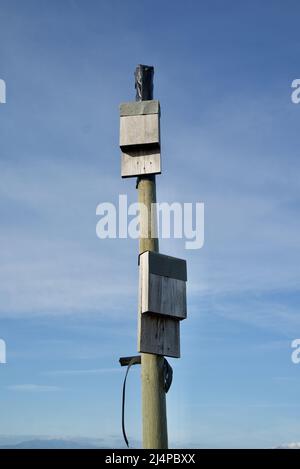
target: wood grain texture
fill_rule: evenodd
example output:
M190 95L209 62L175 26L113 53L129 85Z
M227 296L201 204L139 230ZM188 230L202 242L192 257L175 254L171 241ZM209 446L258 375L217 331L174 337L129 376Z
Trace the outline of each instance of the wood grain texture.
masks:
M140 335L139 333L138 351L144 353L148 353L167 356L175 358L180 358L180 322L174 319L147 314L141 314L139 317L139 327Z
M143 448L154 449L168 449L168 438L166 408L166 397L164 389L164 357L147 353L143 353L141 357L142 398L143 428Z
M152 274L149 275L148 262L149 256L140 256L139 280L138 323L138 351L142 353L149 353L159 355L163 355L178 358L180 357L180 327L178 317L172 318L156 314L149 314L149 311L142 311L145 304L149 305L149 278ZM161 308L162 306L160 302L155 299L156 292L153 299L156 307ZM156 276L167 280L174 280L172 279Z
M172 318L181 320L185 319L187 315L186 296L186 283L185 281L150 273L149 262L149 253L145 252L140 257L139 285L140 293L140 309L142 314L156 314Z
M122 152L121 157L121 175L123 178L130 177L136 177L141 175L154 174L161 174L161 156L159 150L143 150L137 150Z
M164 389L164 356L151 353L147 349L147 353L141 353L142 406L143 424L143 448L160 449L168 449L167 415L166 414L166 395ZM155 176L143 176L139 181L137 186L138 192L138 201L146 205L148 209L148 218L141 217L141 230L145 235L140 238L139 247L139 253L146 251L159 251L159 245L158 239L151 229L151 221L155 213L152 213L152 203L156 203L156 189ZM138 349L142 350L144 345L141 339L141 320L144 316L141 313L139 300L138 321ZM146 333L144 328L143 337ZM152 320L157 321L158 317Z
M166 277L150 274L146 292L145 293L148 301L144 306L142 303L142 313L154 313L176 318L181 320L186 318L187 314L186 309L186 283L183 281Z

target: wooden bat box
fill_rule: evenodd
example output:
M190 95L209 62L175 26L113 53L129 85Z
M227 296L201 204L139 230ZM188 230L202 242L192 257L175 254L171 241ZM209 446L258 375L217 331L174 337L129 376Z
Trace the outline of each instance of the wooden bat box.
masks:
M146 174L161 174L160 137L160 108L159 101L153 100L148 101L144 101L124 103L120 105L120 137L121 159L121 173L122 177L134 177Z
M187 314L186 299L186 284L187 278L186 261L154 252L146 251L139 256L139 310L138 333L138 351L142 353L149 353L177 358L180 358L180 321L186 318Z

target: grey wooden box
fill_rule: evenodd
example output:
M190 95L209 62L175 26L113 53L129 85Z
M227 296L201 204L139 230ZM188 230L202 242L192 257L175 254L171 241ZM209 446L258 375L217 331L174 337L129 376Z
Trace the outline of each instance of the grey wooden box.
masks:
M179 320L185 319L187 315L186 296L186 286L187 276L186 261L184 260L154 252L146 251L139 256L139 263L140 267L139 272L139 286L141 294L141 313L144 314L150 313L173 318Z
M121 177L133 177L145 174L161 174L160 137L160 106L158 100L124 103L120 105L120 134L121 162Z
M154 252L146 251L139 256L139 304L138 327L138 351L141 353L148 353L176 358L180 358L180 321L186 317L186 282L187 278L186 261Z

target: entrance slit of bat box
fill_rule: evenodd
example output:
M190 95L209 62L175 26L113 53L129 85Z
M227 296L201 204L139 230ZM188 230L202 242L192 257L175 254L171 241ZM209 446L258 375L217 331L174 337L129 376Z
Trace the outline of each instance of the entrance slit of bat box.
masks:
M139 312L140 310L139 323L138 346L140 352L176 357L180 356L179 322L187 317L186 296L186 284L187 278L186 261L154 252L146 251L139 256Z
M135 177L148 174L161 174L160 137L160 105L158 100L150 100L149 101L131 102L120 104L120 137L121 159L121 175L123 178L130 177Z

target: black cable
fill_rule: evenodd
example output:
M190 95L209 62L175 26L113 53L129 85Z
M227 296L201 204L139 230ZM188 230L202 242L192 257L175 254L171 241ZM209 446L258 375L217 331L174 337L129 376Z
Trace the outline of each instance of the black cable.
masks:
M140 362L137 360L141 358L139 357L132 357L129 362L127 368L125 376L123 385L122 402L122 430L124 439L127 446L129 449L129 444L126 433L125 426L125 400L126 382L128 373L131 366Z
M128 364L123 384L122 401L122 430L124 439L127 446L129 449L129 444L128 439L126 434L125 423L125 407L126 387L126 383L129 370L132 365L141 363L141 356L135 356L133 357L126 357L119 359L122 366L128 363ZM164 375L164 390L166 394L169 390L172 382L173 374L173 370L171 366L164 357L164 367L163 371Z
M169 390L171 386L173 378L173 370L171 366L168 361L164 358L164 389L166 394Z

